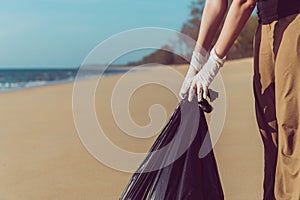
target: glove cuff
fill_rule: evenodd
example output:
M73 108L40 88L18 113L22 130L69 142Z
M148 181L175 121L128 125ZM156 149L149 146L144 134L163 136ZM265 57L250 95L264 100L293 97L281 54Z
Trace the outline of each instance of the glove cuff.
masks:
M219 69L220 68L224 65L224 64L226 60L226 56L225 56L222 58L220 58L216 55L215 48L213 48L210 53L210 55L212 58L216 63Z

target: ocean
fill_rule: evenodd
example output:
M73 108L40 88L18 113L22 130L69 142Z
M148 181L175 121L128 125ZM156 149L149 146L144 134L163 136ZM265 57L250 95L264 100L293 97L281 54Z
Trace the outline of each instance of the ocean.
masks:
M0 92L16 90L26 88L35 87L54 84L69 82L74 81L78 71L78 69L0 69ZM100 76L99 75L99 70L95 70L91 69L92 70L84 70L84 75L79 79L86 79ZM106 69L103 75L105 76L117 74L124 73L129 70L125 69Z

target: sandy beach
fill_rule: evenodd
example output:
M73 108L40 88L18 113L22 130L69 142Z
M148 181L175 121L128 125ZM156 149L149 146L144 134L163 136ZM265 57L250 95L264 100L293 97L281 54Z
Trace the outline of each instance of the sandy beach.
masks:
M39 87L9 92L0 93L0 120L1 124L0 139L0 200L107 200L118 199L131 176L130 173L121 172L104 165L92 156L86 149L80 140L74 124L72 108L72 99L73 83L66 83L57 85ZM226 120L221 137L215 147L215 153L217 160L221 179L226 199L231 200L258 200L262 198L263 152L262 144L256 124L254 109L254 101L252 89L252 58L233 61L228 61L221 71L226 90L227 102ZM147 152L157 135L148 139L142 139L130 137L123 132L116 124L110 106L113 89L122 74L102 78L100 83L101 87L97 88L95 95L96 102L95 106L98 119L108 138L119 147L134 152ZM147 110L154 104L162 104L166 112L166 122L178 103L177 97L165 88L155 85L147 85L138 89L132 96L129 106L129 110L133 120L141 126L147 125L150 121ZM172 84L172 77L159 77L164 75L154 68L148 67L143 70L128 75L133 82L143 79L151 73L157 78L167 79ZM179 72L185 75L187 65L173 67ZM83 81L88 88L90 81ZM181 84L173 81L176 87Z

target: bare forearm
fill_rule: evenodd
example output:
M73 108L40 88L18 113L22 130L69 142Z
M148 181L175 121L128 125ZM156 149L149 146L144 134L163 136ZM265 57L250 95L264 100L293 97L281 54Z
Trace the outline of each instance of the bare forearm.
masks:
M228 1L229 0L206 0L206 1L203 13L198 37L197 42L195 49L195 51L200 51L201 48L204 48L207 52L210 48L211 44L218 29L223 19L227 9Z
M219 37L215 45L215 51L217 55L221 58L222 58L226 55L236 39L245 25L251 14L255 6L255 0L233 0L232 4L230 8L223 27Z

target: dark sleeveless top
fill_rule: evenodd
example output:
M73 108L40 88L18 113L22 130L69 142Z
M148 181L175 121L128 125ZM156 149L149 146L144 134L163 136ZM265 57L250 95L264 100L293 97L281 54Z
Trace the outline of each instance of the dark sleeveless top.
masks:
M258 0L257 6L257 10L259 18L259 22L262 24L268 24L274 21L279 19L293 14L300 13L300 0Z

